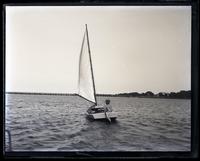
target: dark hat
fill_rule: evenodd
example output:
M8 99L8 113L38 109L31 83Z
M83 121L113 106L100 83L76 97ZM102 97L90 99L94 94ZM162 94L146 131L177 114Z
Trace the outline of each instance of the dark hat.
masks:
M108 100L107 98L105 101L106 104L109 104L110 102L109 98Z

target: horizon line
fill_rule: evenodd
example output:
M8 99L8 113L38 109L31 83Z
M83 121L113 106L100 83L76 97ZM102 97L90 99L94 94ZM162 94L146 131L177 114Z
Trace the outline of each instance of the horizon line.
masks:
M16 94L42 94L46 95L44 94L48 95L46 94L55 95L78 95L78 93L64 93L48 92L22 92L12 91L8 91L4 93L7 94L13 94L11 93ZM136 93L141 94L149 92L151 92L156 95L156 94L163 93L177 93L183 91L192 91L190 90L180 90L176 92L173 91L169 92L164 92L160 91L162 92L157 92L155 93L149 90L145 92L138 92L132 91L134 92L129 92L113 93L114 94L110 93L105 93L107 94L103 93L96 93L96 95L112 95L127 94Z

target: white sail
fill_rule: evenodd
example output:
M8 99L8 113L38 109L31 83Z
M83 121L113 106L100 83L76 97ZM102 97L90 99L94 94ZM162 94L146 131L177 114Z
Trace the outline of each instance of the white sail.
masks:
M79 82L78 86L79 90L78 89L78 94L88 100L94 103L96 103L95 90L93 74L92 64L91 59L90 50L88 34L87 27L86 25L86 31L85 31L83 40L81 50L79 62Z

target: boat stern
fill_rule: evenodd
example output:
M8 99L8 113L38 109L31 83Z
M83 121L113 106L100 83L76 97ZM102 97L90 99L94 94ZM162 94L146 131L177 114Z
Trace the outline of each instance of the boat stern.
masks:
M98 113L89 114L88 111L86 114L88 118L90 118L95 120L108 119L105 117L108 117L113 120L115 120L117 117L117 112L106 112L106 116L104 112Z

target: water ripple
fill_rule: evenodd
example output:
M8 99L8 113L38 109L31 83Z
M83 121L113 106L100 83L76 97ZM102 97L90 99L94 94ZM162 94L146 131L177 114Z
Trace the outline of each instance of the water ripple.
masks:
M111 103L115 111L119 113L117 120L111 124L107 122L97 121L90 121L85 118L85 111L90 105L90 103L77 96L71 96L19 95L7 95L6 112L6 129L10 129L13 142L13 150L18 151L56 151L54 150L63 151L83 150L94 151L180 151L190 151L190 141L191 127L190 118L191 104L190 100L162 99L155 99L116 97L110 97ZM102 104L107 97L98 97L98 103Z

